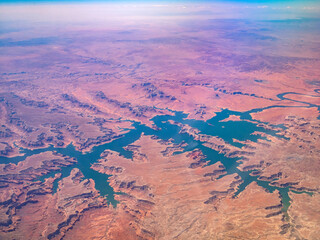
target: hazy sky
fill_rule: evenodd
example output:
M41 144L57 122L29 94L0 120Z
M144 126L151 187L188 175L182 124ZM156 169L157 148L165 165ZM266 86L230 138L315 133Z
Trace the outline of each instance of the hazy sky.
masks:
M210 0L204 1L200 0L183 0L167 1L153 0L149 1L125 0L0 0L0 22L16 21L45 21L49 22L78 21L99 21L119 17L194 17L221 18L241 18L264 19L284 19L307 18L320 18L320 0Z
M26 3L49 2L61 2L59 3L68 2L79 2L92 3L96 2L119 3L127 2L125 3L180 3L187 2L198 3L202 2L213 3L218 2L223 3L223 2L227 3L234 2L232 3L254 4L268 3L271 4L280 4L284 3L289 4L315 4L319 5L320 1L318 0L0 0L0 3Z

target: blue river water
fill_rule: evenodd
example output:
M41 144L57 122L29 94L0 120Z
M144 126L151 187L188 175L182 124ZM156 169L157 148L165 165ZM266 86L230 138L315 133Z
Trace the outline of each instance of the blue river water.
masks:
M107 201L115 207L117 203L114 197L115 194L123 194L115 192L108 182L109 175L100 173L90 168L92 164L98 160L102 152L108 149L119 153L126 158L130 159L133 153L123 148L139 139L142 133L146 135L154 135L161 139L166 140L170 139L177 144L184 143L183 152L196 149L200 149L206 157L205 161L209 164L213 164L219 161L223 164L226 170L226 175L237 173L243 181L238 188L234 196L236 196L248 186L253 181L267 190L271 192L277 189L281 194L283 206L282 211L285 213L290 204L290 199L288 195L289 187L281 188L270 185L268 181L262 181L257 178L260 176L253 176L249 174L253 171L241 171L237 168L239 164L239 158L229 158L210 148L204 146L202 142L196 140L189 134L180 132L181 128L176 124L170 124L170 120L184 125L188 125L199 130L200 133L219 137L228 143L237 147L241 147L244 145L233 139L242 141L249 140L256 142L259 139L266 139L261 135L252 133L259 132L281 138L286 138L279 133L281 129L285 129L284 125L278 125L274 126L276 130L268 129L261 126L259 121L252 121L251 113L260 112L267 109L274 108L285 108L283 107L304 108L317 107L320 113L320 106L302 101L290 99L285 95L292 94L319 98L320 89L314 89L315 95L310 95L288 92L276 95L279 100L287 100L306 105L304 106L286 106L276 105L263 108L259 108L244 112L232 111L225 109L217 113L215 117L206 121L187 119L187 113L171 111L173 115L164 115L156 116L152 120L156 128L150 128L138 122L132 122L133 129L131 129L120 138L113 140L112 142L93 147L92 151L83 153L79 151L71 144L64 148L57 148L53 146L33 150L21 148L20 152L24 155L10 158L4 157L0 157L0 163L12 163L16 164L29 156L47 151L54 151L77 159L77 163L71 166L62 167L62 170L53 171L36 179L43 181L48 177L52 177L57 173L61 173L61 177L54 182L53 192L56 192L59 180L68 176L73 168L79 168L85 178L94 180L96 189L100 192L101 195L106 197ZM240 117L240 121L220 121L226 119L231 115L235 115ZM179 154L179 151L174 154Z
M283 136L279 134L280 130L271 130L258 126L259 122L246 121L248 113L237 112L224 109L211 119L206 121L186 119L187 115L181 112L173 112L173 115L163 115L154 117L152 120L157 129L150 128L138 122L132 122L133 129L126 133L123 137L116 139L109 143L94 147L91 152L83 153L79 151L71 144L64 148L58 148L51 146L46 148L33 150L25 149L21 149L22 156L10 158L0 157L0 163L17 163L32 155L47 151L54 151L77 159L77 163L71 166L63 167L61 170L53 171L36 179L43 181L47 178L53 176L57 173L62 173L61 177L54 182L54 193L57 189L59 180L69 175L73 168L79 168L85 178L94 180L96 189L100 192L101 195L106 197L107 201L114 206L118 204L114 197L115 194L123 194L115 192L111 186L107 182L110 175L100 173L90 168L93 163L97 161L104 150L109 149L117 152L127 158L132 158L132 152L123 148L139 139L142 133L146 135L154 135L161 139L166 140L171 139L175 144L186 143L183 151L191 151L195 149L200 149L206 157L205 161L209 164L213 164L219 161L223 164L226 170L226 175L237 173L243 181L234 195L237 196L247 185L254 181L259 185L271 192L277 189L281 194L283 205L283 211L286 211L290 203L290 199L288 195L289 187L285 188L281 188L270 185L269 182L258 180L258 176L250 176L251 171L240 171L237 167L239 158L229 158L210 148L204 146L202 142L196 140L187 133L180 133L181 127L175 124L171 124L169 120L193 127L197 129L202 133L207 135L218 136L228 143L238 147L242 147L242 144L233 140L236 139L241 141L246 140L256 141L265 138L260 135L252 134L257 131L278 137L283 139ZM244 120L238 121L222 121L231 115L237 115ZM284 128L284 126L276 126L280 128Z

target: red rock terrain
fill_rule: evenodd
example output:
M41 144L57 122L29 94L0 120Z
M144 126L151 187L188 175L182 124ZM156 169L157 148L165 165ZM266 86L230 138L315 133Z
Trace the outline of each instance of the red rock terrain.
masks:
M0 32L0 239L294 239L317 239L320 234L319 220L320 124L320 52L317 7L300 9L296 7L271 9L254 6L193 4L160 6L80 5L53 5L27 7L3 5L0 9L0 25L5 26ZM154 135L163 131L152 119L157 116L174 115L176 110L185 113L187 119L196 119L202 123L228 110L230 115L210 125L238 123L245 121L263 129L250 134L258 138L227 140L215 133L210 135L183 121L167 120L170 124L178 128L176 135L189 137L196 146L191 148L188 141L174 142L174 138L162 140ZM110 176L105 186L111 185L117 204L111 204L98 189L98 180L86 176L85 172L79 169L89 162L89 170ZM107 148L138 131L138 123L147 130L123 147ZM76 158L58 153L58 148L65 148L71 144L77 149ZM218 157L206 156L200 145L219 153ZM98 160L93 161L95 151L108 142ZM287 201L281 193L285 188L288 194ZM253 179L246 186L245 175ZM234 129L230 134L247 129ZM268 191L264 184L275 190Z

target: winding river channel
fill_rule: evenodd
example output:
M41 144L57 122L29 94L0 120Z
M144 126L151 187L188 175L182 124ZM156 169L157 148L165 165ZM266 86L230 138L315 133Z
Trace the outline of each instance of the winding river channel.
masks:
M171 124L172 121L198 129L202 135L203 134L220 137L226 142L237 147L242 147L242 144L233 139L243 141L248 140L256 142L259 139L265 139L262 135L252 133L256 132L260 132L280 138L285 138L280 133L280 129L284 129L284 125L277 125L277 130L267 129L260 126L258 121L252 121L250 113L262 111L269 108L288 107L275 105L265 108L254 109L247 112L238 112L225 109L220 112L210 120L206 121L187 119L187 114L180 112L172 112L174 115L163 115L154 117L152 120L156 128L151 128L137 122L132 122L133 129L131 129L120 138L116 139L109 143L93 147L92 151L84 153L76 150L74 146L71 144L64 148L58 148L51 146L45 148L32 150L20 148L20 151L25 155L10 158L0 157L0 163L17 163L32 155L47 151L54 151L77 159L77 163L71 166L62 167L62 170L53 171L36 179L43 181L47 178L53 176L57 173L62 173L61 177L54 182L54 193L57 189L59 180L69 175L72 168L79 168L83 174L85 178L90 178L94 180L96 189L99 190L101 195L105 196L109 203L116 206L117 202L114 197L115 194L122 194L114 191L107 181L110 175L100 173L90 168L92 164L98 160L102 152L108 149L118 152L123 156L127 158L132 158L132 152L123 148L139 139L142 133L146 135L155 135L160 139L167 140L171 139L176 144L184 143L183 152L196 149L200 149L206 157L207 164L213 164L219 161L223 164L226 170L226 175L237 173L243 181L234 195L236 196L242 191L252 182L254 182L271 192L278 190L282 198L283 207L281 211L286 212L290 204L290 200L288 192L291 191L290 187L282 188L270 185L269 182L259 180L257 176L250 175L251 171L241 171L237 168L240 163L237 161L241 158L229 158L210 148L204 146L202 142L196 140L190 135L186 133L180 133L181 127L176 124ZM241 121L220 121L228 118L231 115L235 115L240 117ZM285 95L297 93L286 92L277 96L280 100L291 100ZM300 101L292 100L307 105L301 107L317 107L320 111L320 106ZM315 94L319 94L319 89L317 89ZM318 95L312 96L313 97L320 97ZM179 154L179 151L174 154ZM302 106L295 106L299 108Z

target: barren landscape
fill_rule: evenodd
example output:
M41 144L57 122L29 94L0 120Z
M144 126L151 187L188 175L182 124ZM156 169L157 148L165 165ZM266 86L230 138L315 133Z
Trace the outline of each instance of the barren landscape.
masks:
M306 18L294 9L273 10L283 12L283 18L269 18L265 8L232 8L233 14L244 11L253 11L244 16L226 14L224 5L188 4L126 6L100 5L95 7L66 5L35 5L31 7L8 5L0 5L0 146L0 239L316 239L320 236L320 28L320 17ZM247 17L255 11L261 11L259 18ZM60 15L54 9L62 8Z

